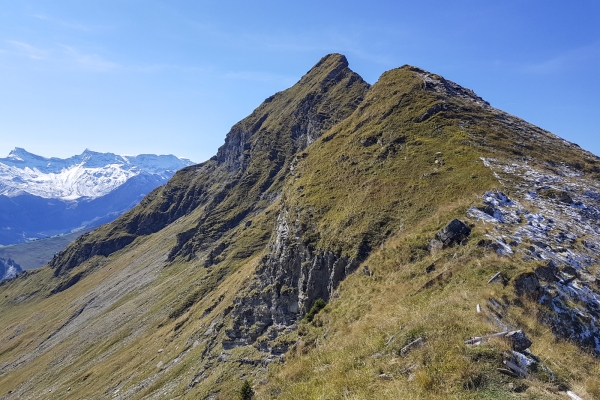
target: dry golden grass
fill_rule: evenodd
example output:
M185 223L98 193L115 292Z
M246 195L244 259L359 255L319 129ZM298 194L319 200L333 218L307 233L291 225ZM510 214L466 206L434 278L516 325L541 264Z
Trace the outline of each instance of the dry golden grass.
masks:
M598 387L591 371L597 372L599 367L596 359L570 343L555 340L549 329L539 324L534 316L537 304L527 303L522 307L510 307L506 318L524 330L534 343L531 349L557 376L553 382L542 371L532 379L518 380L500 374L495 368L502 367L503 353L511 348L504 340L495 339L478 346L468 347L463 344L466 339L499 331L485 316L490 312L485 306L487 298L513 299L512 285L487 284L487 280L498 270L510 278L533 267L490 253L483 254L472 239L466 247L448 249L435 257L430 255L415 263L398 263L411 240L411 231L390 239L365 262L374 272L373 277L357 273L347 279L339 288L339 295L314 320L320 322L301 326L300 344L290 355L285 365L270 368L269 384L259 387L259 398L296 399L447 399L492 399L515 398L540 399L565 398L560 392L569 387L585 398L596 398ZM437 266L433 276L446 271L453 272L451 277L427 289L422 286L433 277L424 273L424 268L432 262ZM398 351L417 337L424 337L425 344L402 357ZM484 311L480 315L476 311L476 304L482 304Z

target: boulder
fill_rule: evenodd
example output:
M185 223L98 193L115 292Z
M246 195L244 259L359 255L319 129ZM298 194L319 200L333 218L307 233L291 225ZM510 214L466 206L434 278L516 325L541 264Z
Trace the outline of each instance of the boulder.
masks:
M521 330L516 330L518 331L513 331L506 334L505 338L509 340L512 349L517 352L521 352L527 349L532 345L532 341L528 338L526 336Z
M549 282L556 282L560 279L557 278L558 269L553 261L550 261L546 266L542 266L535 269L535 273L536 277L544 281Z
M530 298L531 300L538 301L543 294L543 289L535 273L531 272L529 273L525 273L520 275L515 278L514 283L515 293L519 296L524 296Z
M574 267L570 266L565 266L562 270L563 273L570 276L575 277L577 277L578 276L577 271Z
M470 235L471 229L463 222L457 219L454 219L436 235L429 244L430 251L435 252L445 248L460 244Z
M436 267L435 269L435 264L434 263L430 264L430 265L426 267L425 272L428 274L434 271L435 271Z

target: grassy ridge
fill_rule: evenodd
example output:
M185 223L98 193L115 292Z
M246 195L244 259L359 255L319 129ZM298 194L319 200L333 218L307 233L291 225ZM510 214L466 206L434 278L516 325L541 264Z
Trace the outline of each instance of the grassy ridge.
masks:
M249 215L264 210L280 192L291 159L297 150L304 148L329 128L349 115L361 101L369 85L348 68L347 61L343 55L335 54L324 57L294 86L267 99L249 116L233 126L217 155L205 163L181 170L164 186L153 191L136 207L112 223L79 240L57 257L51 265L60 274L95 255L108 255L130 244L136 236L154 233L195 209L202 208L205 212L199 216L197 226L179 234L177 244L171 249L170 258L178 256L193 258L198 251L210 249L223 234L237 225Z
M502 364L502 353L508 349L506 342L492 341L481 347L469 348L462 343L469 338L499 330L475 310L477 304L485 305L489 297L516 302L512 286L488 285L486 280L499 270L509 279L540 265L535 263L499 257L477 246L486 228L477 223L468 245L431 255L427 249L428 241L453 218L465 219L467 211L485 191L500 188L506 191L479 157L520 157L514 143L527 147L531 162L550 160L549 154L561 154L551 162L564 162L594 175L597 159L562 140L516 119L505 124L505 115L493 109L477 106L424 88L421 71L406 67L385 73L356 112L301 155L284 197L287 206L297 211L306 231L305 238L317 248L332 249L359 259L364 248L374 250L362 265L368 265L371 274L356 273L343 282L336 298L311 323L303 322L297 333L280 339L298 343L284 365L271 367L268 384L258 387L260 398L296 399L339 398L368 399L492 398L563 398L559 391L571 386L581 393L600 394L593 377L600 370L594 357L566 342L557 343L551 333L532 316L537 313L535 304L510 309L509 322L526 330L536 344L531 349L545 360L558 376L552 383L543 372L533 380L524 382L501 375L495 369ZM403 357L399 350L418 337L425 338L425 346ZM418 118L443 100L448 106L422 123ZM525 136L513 125L520 123L531 132ZM435 264L435 272L429 276L424 269Z
M467 135L458 128L458 120L449 114L418 123L414 119L438 100L435 96L421 88L422 80L407 67L386 73L372 89L364 102L353 115L335 128L301 156L296 172L285 193L285 200L290 207L299 210L308 239L312 239L316 248L333 250L353 258L361 258L361 253L367 254L393 232L410 227L444 207L446 211L465 199L472 201L484 191L499 187L493 173L480 162L481 150L470 145ZM431 229L440 229L450 215L444 215ZM451 210L457 214L465 211L466 204L463 209Z

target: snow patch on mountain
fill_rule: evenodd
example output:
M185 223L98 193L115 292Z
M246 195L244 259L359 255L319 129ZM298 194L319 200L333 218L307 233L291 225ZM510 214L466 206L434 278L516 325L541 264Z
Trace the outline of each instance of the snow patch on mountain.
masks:
M24 272L20 265L15 262L11 259L0 258L0 281L5 280L9 280L15 278L19 273Z
M84 197L89 198L95 198L103 196L111 192L131 178L144 173L157 176L166 182L177 170L193 164L190 160L178 158L172 155L157 155L145 154L134 156L123 156L110 153L102 153L86 150L81 154L66 159L42 157L28 152L21 148L16 148L5 158L0 158L0 194L12 197L26 193L45 198L54 198L64 200L73 200Z

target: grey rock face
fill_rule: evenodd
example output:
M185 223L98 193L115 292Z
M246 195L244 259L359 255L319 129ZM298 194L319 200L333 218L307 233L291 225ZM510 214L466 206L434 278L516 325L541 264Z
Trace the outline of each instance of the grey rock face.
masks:
M546 266L538 267L535 271L535 275L541 280L549 282L556 282L560 279L556 276L559 272L554 263L551 260Z
M510 342L511 346L514 351L521 352L529 348L533 344L531 340L520 330L516 331L510 332L505 336Z
M429 109L419 117L417 118L417 122L422 122L430 118L434 115L442 111L447 109L447 105L444 103L437 103Z
M261 336L266 334L267 339L272 340L281 332L293 330L298 319L307 312L317 299L329 300L341 281L358 267L358 261L339 256L330 251L314 252L298 239L301 235L297 226L288 224L288 214L284 209L278 217L275 236L270 245L269 254L263 258L251 285L249 294L237 299L232 313L234 322L233 327L226 331L228 339L223 346L245 345L253 343ZM284 352L288 349L276 349L265 343L258 347L266 351Z
M534 273L527 273L521 275L516 278L514 283L515 291L518 296L523 296L527 297L536 301L540 299L543 293L542 288L538 279Z

